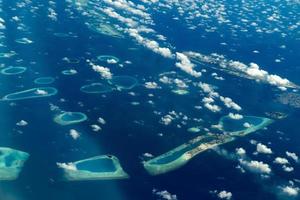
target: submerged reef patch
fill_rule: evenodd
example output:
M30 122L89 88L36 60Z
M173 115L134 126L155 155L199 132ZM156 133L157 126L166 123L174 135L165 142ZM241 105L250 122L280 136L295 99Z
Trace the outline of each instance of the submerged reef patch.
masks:
M0 181L3 180L13 180L17 179L24 165L24 164L29 157L29 155L28 153L17 150L10 148L4 147L0 147Z
M57 123L61 125L67 125L79 123L84 121L87 120L87 116L83 113L79 112L63 112L55 117L54 120Z
M28 69L25 67L18 67L8 66L10 67L3 68L0 72L1 74L6 75L15 75L23 73Z
M296 108L300 108L300 95L299 93L287 92L289 93L285 93L278 95L276 100L280 103L286 105Z
M34 81L34 83L39 84L50 84L54 82L56 80L52 77L39 77L41 78L36 78Z
M52 87L37 87L39 88L34 88L17 92L9 94L3 97L2 100L9 101L17 100L30 99L36 98L47 97L52 96L57 94L57 89Z
M92 84L82 86L79 90L85 93L107 93L113 91L113 89L110 85L101 83L90 83Z
M112 79L108 80L109 83L113 85L119 90L129 90L135 87L138 83L137 79L133 78L135 77L127 76L113 76Z

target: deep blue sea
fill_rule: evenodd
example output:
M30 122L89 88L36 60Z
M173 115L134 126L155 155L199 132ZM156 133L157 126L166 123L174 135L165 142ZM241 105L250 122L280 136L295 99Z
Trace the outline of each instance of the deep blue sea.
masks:
M296 0L256 0L252 1L230 0L131 0L0 0L0 200L164 200L212 200L216 199L255 200L300 199L300 138L299 134L300 106L300 2ZM160 155L200 135L208 134L226 134L215 128L221 117L231 113L234 117L253 116L269 118L275 121L270 125L231 142L200 153L180 168L155 176L150 175L143 166L143 162ZM106 154L117 156L123 169L130 177L122 180L66 180L64 170L57 163L69 163ZM5 180L3 173L9 171L1 155L2 146L30 154L14 180ZM55 117L64 112L81 112L87 117L86 121L64 125L55 122ZM111 92L87 93L80 91L81 86L99 83L111 88ZM20 99L5 99L6 95L34 88L34 98ZM118 76L130 78L138 82L127 89L112 82ZM4 69L11 67L23 67L27 70L16 74L6 74ZM242 63L247 67L233 72L228 66L234 61ZM207 56L208 60L194 60L185 52L192 52ZM55 81L45 84L38 84L33 81L41 77L52 77ZM48 96L47 91L39 87L49 87L57 89L57 93ZM108 55L113 60L100 60L100 55ZM66 75L61 72L71 69L77 73ZM242 155L238 154L238 148L242 148L246 153ZM177 94L174 90L184 90L186 94ZM251 63L256 63L260 68L251 68ZM199 128L198 132L188 131L193 127ZM162 48L171 53L164 56ZM228 97L232 100L228 102L221 97ZM256 74L249 72L249 68L255 70ZM201 85L208 84L206 91ZM96 131L93 125L102 129ZM202 73L198 77L194 72Z

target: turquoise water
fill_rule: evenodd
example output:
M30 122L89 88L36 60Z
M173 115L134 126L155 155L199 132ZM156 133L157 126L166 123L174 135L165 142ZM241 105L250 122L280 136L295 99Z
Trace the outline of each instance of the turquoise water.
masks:
M12 68L13 75L0 74L0 147L7 147L28 153L17 159L18 169L9 169L10 181L0 181L0 200L80 200L85 199L114 200L150 200L165 199L155 191L167 191L180 200L191 200L195 199L216 200L220 191L232 192L232 200L298 199L300 194L289 195L284 189L288 186L299 193L299 162L294 156L300 155L299 134L300 103L299 30L299 2L288 0L273 1L179 0L139 1L69 0L65 1L23 0L8 1L0 0L0 70L5 72L10 66L23 68ZM220 119L231 114L235 116L241 115L245 119L235 121L229 120L223 128L228 131L245 130L245 122L255 125L261 122L258 118L248 118L245 116L269 117L275 120L265 127L212 150L206 151L196 156L181 168L156 176L151 176L144 168L143 163L167 152L202 134L225 134L217 125ZM124 180L65 181L63 172L56 163L68 163L99 155L115 155L131 178ZM198 142L156 161L163 164L173 160L194 147ZM111 163L88 162L81 166L96 171L104 164L103 170L112 169ZM262 168L269 167L270 174L251 169L256 164ZM286 117L282 119L272 118L271 112L283 113ZM286 165L275 162L278 157L287 159ZM189 127L199 127L199 132L188 132ZM58 115L68 111L82 114ZM7 164L13 163L10 155ZM0 167L1 172L7 168ZM0 180L5 176L0 174Z
M1 70L1 74L8 75L15 75L23 73L26 71L26 67L8 67L6 68L5 68Z
M114 76L110 81L109 79L109 83L110 83L119 89L123 89L127 90L131 89L137 85L138 84L137 80L133 77L129 76Z
M38 87L40 88L35 88L29 89L22 91L16 92L9 94L5 95L2 99L4 100L11 101L16 100L31 99L36 98L47 97L52 96L57 94L57 89L52 87Z
M100 159L87 161L76 164L77 169L80 170L85 170L93 172L101 173L102 172L114 172L116 169L111 159L107 159L103 158L105 159Z
M159 158L160 159L153 161L155 162L149 162L152 164L165 164L173 161L177 159L185 153L195 148L201 144L203 143L210 142L216 139L217 138L210 137L208 136L201 140L192 144L187 144L187 146L181 149L163 157Z
M91 84L82 86L80 89L82 92L89 93L105 93L110 92L114 89L107 84L97 83L93 83Z
M223 124L223 128L225 132L226 131L230 132L246 130L247 128L260 125L263 121L263 118L247 116L244 116L243 119L236 120L229 117L224 117L222 120ZM248 123L249 127L246 125L244 124L247 123Z
M52 77L39 77L41 78L36 78L34 81L34 83L39 84L50 84L54 82L56 80Z
M67 125L79 123L84 121L87 120L87 116L83 113L79 112L63 112L55 117L54 120L57 123L63 125Z

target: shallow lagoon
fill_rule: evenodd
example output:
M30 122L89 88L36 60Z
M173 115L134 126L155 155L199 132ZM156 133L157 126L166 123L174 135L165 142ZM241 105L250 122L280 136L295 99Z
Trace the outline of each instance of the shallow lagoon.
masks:
M175 170L181 167L187 163L191 159L195 156L205 151L214 147L234 140L234 138L230 136L216 135L202 135L204 136L199 136L163 154L145 162L143 165L147 172L151 175L157 175L167 173L171 171Z
M111 30L121 30L123 25L115 20L105 19L98 20L99 9L111 6L102 1L84 0L48 2L37 0L27 4L22 1L2 1L2 10L6 28L3 32L3 52L15 51L14 57L2 58L6 66L28 66L29 72L17 77L9 77L1 76L2 95L16 91L34 87L33 78L43 75L58 77L54 84L60 92L56 97L39 100L1 103L2 123L0 141L5 145L24 150L32 155L32 159L28 160L18 180L0 184L0 196L4 199L29 200L73 200L78 199L151 200L161 198L152 193L153 189L170 192L177 195L178 199L193 199L197 197L207 200L219 199L209 191L224 190L232 192L232 199L276 199L269 190L265 190L260 181L247 172L242 174L236 167L236 163L225 159L210 152L205 153L180 169L158 177L150 177L140 163L140 158L147 152L156 156L170 150L194 137L197 133L187 133L186 128L196 125L189 120L194 118L203 118L203 130L216 124L219 116L236 111L227 108L215 98L216 104L223 108L221 113L214 113L200 108L202 95L200 90L193 91L193 82L202 81L215 85L215 89L219 94L230 97L243 108L241 113L263 115L267 110L287 111L268 106L270 102L266 95L261 98L257 97L257 93L281 93L263 85L218 71L218 75L224 77L225 81L214 80L210 75L215 71L204 64L195 66L195 70L207 70L200 79L194 79L174 66L175 63L168 63L161 56L153 54L135 42L125 33L126 40L109 37ZM252 16L261 15L258 2L236 5L240 2L203 2L210 8L224 8L219 3L223 4L226 9L221 11L221 18L229 22L219 24L215 21L210 23L212 15L196 24L186 24L183 18L188 17L189 12L185 12L182 16L177 16L176 7L170 13L167 7L160 7L159 4L169 4L169 0L150 4L139 1L132 2L145 5L145 12L150 13L156 25L148 25L160 34L164 34L167 41L157 40L160 46L170 48L173 52L191 50L208 53L215 52L246 63L257 62L261 68L288 78L299 85L299 77L293 59L297 57L291 48L290 37L280 38L285 25L279 11L281 28L270 26L270 33L263 37L269 30L261 25L268 21L255 20L256 26L252 26ZM289 111L290 116L275 124L284 134L276 134L276 128L270 127L266 134L257 134L220 147L235 153L235 147L243 147L251 158L268 163L274 171L268 180L275 182L277 173L287 181L299 176L299 165L290 165L296 168L292 173L283 172L280 166L273 167L273 157L278 156L285 156L285 151L298 152L299 135L296 124L300 114L292 107ZM57 160L67 162L87 158L92 155L100 155L110 153L118 156L124 167L134 178L124 181L113 181L65 182L61 181L61 173L55 174ZM127 74L136 78L143 83L150 81L157 82L159 89L146 90L142 87L137 87L132 91L114 92L107 95L87 95L78 89L84 84L101 81L85 64L85 59L94 59L102 53L116 55L123 61L127 60L132 63L123 67L97 62L109 68L114 75ZM80 111L88 115L89 121L64 127L53 122L53 112L49 111L49 104L72 111ZM181 96L169 94L171 89L177 89L169 85L168 91L158 79L160 73L174 71L174 78L182 78L187 80L189 95ZM160 125L158 113L164 114L172 111L181 112L189 118L177 129L180 119L176 119L168 126ZM251 138L269 146L275 152L271 155L252 155L254 148L249 142ZM102 131L96 133L92 131L90 125L95 124L101 115L107 122L106 126L101 124ZM32 45L18 45L13 41L20 36L25 36L35 41ZM74 39L63 39L52 36L56 32L74 33L80 37ZM61 74L61 70L73 68L79 71L78 75L70 77ZM87 1L89 5L81 11L67 5ZM71 127L82 133L78 140L73 140L68 134ZM49 11L50 6L57 14L57 21L50 19ZM22 127L14 125L23 118L30 125ZM78 58L81 62L64 62L63 57ZM153 34L142 32L142 36L156 40ZM277 5L265 10L270 17ZM282 56L282 63L273 63L272 59ZM132 15L119 9L114 10L124 16ZM21 34L17 27L27 28L28 32ZM236 9L227 15L223 16L232 5ZM237 15L247 22L232 19L232 15ZM255 40L251 39L255 33L255 29L261 32ZM140 106L132 107L129 102L141 102ZM19 16L20 22L11 21L13 16ZM256 13L251 13L249 4L254 6ZM95 171L88 163L82 167ZM256 50L262 53L253 55L251 50ZM228 25L232 25L229 32L224 31ZM281 45L285 45L287 49L276 49ZM282 8L286 5L284 1L279 1ZM289 5L283 12L290 12ZM177 1L174 3L179 5L184 1ZM248 32L239 32L239 27L244 30ZM106 31L105 36L97 33ZM268 39L274 41L274 45L269 43ZM220 47L220 41L227 44ZM171 156L163 161L173 160ZM196 29L187 29L193 25ZM146 104L150 99L153 104ZM30 65L31 60L37 64ZM194 104L199 107L193 110ZM15 7L17 4L25 7ZM87 28L93 26L93 31ZM34 26L42 24L47 26Z
M7 95L2 98L2 100L8 101L21 100L26 99L30 99L46 97L52 96L57 94L57 89L52 87L37 87L39 88L34 88L17 92L12 93Z
M28 69L25 67L15 67L9 66L11 67L7 67L1 70L0 73L4 75L15 75L23 73Z
M73 124L80 123L87 120L88 119L86 115L84 113L78 112L64 112L62 113L57 115L54 119L55 122L61 125L69 125Z
M113 89L110 85L101 83L90 83L92 84L82 86L79 90L85 93L105 93L112 92L113 90Z
M219 126L222 131L229 133L236 136L249 134L250 133L263 128L273 122L274 121L268 118L267 118L252 116L243 116L243 118L241 119L233 119L228 116L225 116L220 119Z
M119 62L120 61L117 57L110 55L101 55L96 58L100 61L106 62L110 64L115 64Z
M109 79L108 82L116 87L117 89L122 90L129 90L135 87L138 83L137 79L133 78L135 77L127 76L113 76L112 79Z
M73 75L77 74L77 71L74 69L66 69L68 70L63 70L61 73L65 75Z
M174 170L184 165L191 159L195 156L207 150L212 148L235 140L235 137L239 137L244 136L248 134L263 128L273 122L273 120L266 118L251 116L245 116L241 119L233 119L228 116L223 116L220 120L218 127L222 127L223 134L210 134L196 137L188 142L181 145L173 149L168 152L154 158L145 162L144 163L144 168L152 175L157 175L169 172ZM247 123L247 125L244 124Z
M56 80L52 77L39 77L41 78L36 78L34 81L34 83L39 84L50 84L54 82Z
M128 174L124 171L119 162L118 158L112 155L100 155L102 156L97 156L90 158L70 163L68 165L72 165L74 169L63 168L65 178L69 181L95 180L103 180L120 179L124 179L129 178Z

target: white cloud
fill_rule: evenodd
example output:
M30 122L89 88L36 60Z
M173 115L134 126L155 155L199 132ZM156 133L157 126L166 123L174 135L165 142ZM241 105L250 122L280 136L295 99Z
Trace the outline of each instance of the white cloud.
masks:
M221 108L219 106L211 104L212 103L205 103L204 106L208 109L213 112L220 112L221 110Z
M28 125L28 121L27 123L25 120L21 120L15 124L18 126L24 126Z
M229 114L228 116L232 119L238 120L243 119L243 115L230 113Z
M41 89L37 89L35 92L35 94L40 95L46 95L49 93L45 90Z
M188 87L186 83L184 81L177 78L174 79L174 83L175 83L177 87L183 88L187 88Z
M285 172L290 172L294 171L294 168L290 166L283 165L282 168Z
M202 100L203 103L213 103L214 101L215 100L211 97L204 97Z
M259 153L266 154L272 154L272 150L265 145L261 143L258 143L256 147L256 151Z
M249 66L243 63L238 61L228 60L222 55L214 54L208 55L204 55L200 53L194 52L185 52L186 55L200 61L204 63L214 64L218 64L220 68L226 68L229 72L233 72L233 74L237 74L239 76L245 77L249 79L252 79L273 85L278 87L282 89L287 88L296 88L298 87L287 79L286 78L282 78L278 75L270 74L267 71L260 69L259 65L255 63L250 63Z
M236 153L240 156L244 156L246 153L245 149L241 148L237 148L236 151Z
M264 174L269 174L271 173L271 169L268 164L261 162L263 161L259 161L251 160L250 162L245 160L240 159L239 162L240 160L241 165L242 165L249 170L255 173Z
M200 77L201 76L201 72L198 72L193 69L195 66L189 59L186 55L182 53L176 52L176 57L178 61L176 64L176 66L185 72L191 75L192 76L196 77Z
M209 84L200 82L198 85L205 93L210 93L208 94L214 93L213 87L210 85Z
M285 158L280 157L276 157L274 161L274 163L284 165L285 164L289 164L289 161Z
M221 199L223 199L230 200L232 197L232 193L230 192L228 192L224 190L222 191L220 191L217 196Z
M99 117L97 121L101 124L103 125L107 123L106 122L102 117Z
M118 61L112 58L113 59L108 59L107 62L109 64L114 64L118 63Z
M174 118L170 115L166 115L161 118L161 123L165 125L169 125L173 120Z
M136 41L140 44L153 51L154 52L159 54L163 56L164 57L168 58L172 58L173 56L173 55L170 49L166 47L160 47L158 43L159 42L157 42L153 40L148 39L140 35L139 31L138 30L133 28L129 28L127 31L131 37L135 38Z
M299 191L299 188L298 187L290 186L284 186L286 187L282 187L282 192L288 195L289 196L297 196Z
M135 8L135 7L134 3L126 1L127 0L113 0L115 1L109 0L104 0L102 1L110 5L115 7L116 8L124 10L140 17L147 18L145 19L150 18L150 15L142 10L143 9L139 9Z
M161 191L159 191L155 189L153 189L152 193L156 195L160 198L166 200L178 200L177 196L172 194L165 190Z
M100 74L103 78L107 79L111 79L112 77L112 73L111 73L109 68L98 65L96 65L92 63L90 63L92 67L92 69Z
M146 88L149 89L157 89L158 88L158 84L155 82L146 82L145 85Z
M4 19L0 17L0 30L2 30L6 29L5 22L5 20Z
M75 140L76 140L80 137L80 133L74 129L71 129L69 133L71 137Z
M145 157L150 158L155 157L150 153L147 152L142 155Z
M77 169L75 164L71 163L56 163L58 167L63 169L76 171Z
M241 109L241 107L237 104L234 102L233 101L231 98L227 97L220 96L220 100L223 102L226 107L231 108L235 110L240 111Z
M298 162L298 155L297 157L296 153L294 153L286 151L286 155L291 158L296 162Z
M101 131L102 129L99 125L95 124L91 125L92 130L95 132Z
M252 125L250 123L246 122L242 125L246 128L250 128Z

